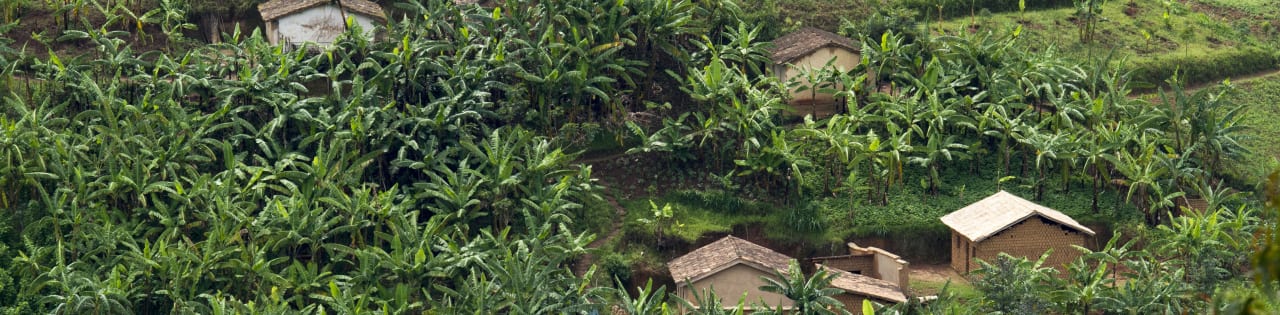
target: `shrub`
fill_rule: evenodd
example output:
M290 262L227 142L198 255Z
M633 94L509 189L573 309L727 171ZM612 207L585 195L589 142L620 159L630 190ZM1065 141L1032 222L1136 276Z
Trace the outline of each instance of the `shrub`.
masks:
M632 261L626 256L621 253L613 252L602 255L599 262L602 270L611 278L618 279L621 281L628 282L631 278L631 267Z

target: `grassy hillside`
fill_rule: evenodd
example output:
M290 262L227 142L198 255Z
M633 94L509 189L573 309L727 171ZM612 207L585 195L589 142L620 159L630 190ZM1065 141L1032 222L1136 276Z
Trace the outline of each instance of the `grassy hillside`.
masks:
M1149 84L1160 83L1175 70L1182 71L1193 83L1217 81L1221 79L1276 68L1277 34L1272 22L1266 17L1277 9L1246 1L1223 0L1213 3L1143 0L1128 1L1108 1L1101 8L1091 40L1084 40L1088 32L1082 32L1076 8L1068 8L977 15L929 25L930 30L952 34L987 31L1008 32L1022 26L1023 40L1043 49L1055 49L1064 57L1087 58L1115 52L1118 57L1126 58L1126 65L1135 70L1135 80Z
M1134 70L1134 78L1139 88L1161 83L1176 71L1185 75L1190 83L1204 83L1277 68L1280 64L1280 55L1275 53L1280 45L1280 9L1270 0L1187 0L1183 1L1135 0L1131 1L1106 1L1099 9L1091 40L1081 40L1088 33L1081 31L1077 9L1071 6L1043 9L1029 8L1024 12L993 8L964 9L964 15L944 14L948 19L938 23L937 13L916 14L915 19L932 33L954 35L969 32L1010 32L1021 26L1022 40L1035 49L1053 49L1066 58L1086 59L1115 52L1129 69ZM860 0L820 1L803 0L790 2L763 1L749 9L775 9L780 32L798 25L814 26L830 30L839 29L841 20L862 23L879 4L875 1ZM896 1L900 6L920 1ZM944 13L955 11L944 7Z
M1280 164L1277 159L1280 155L1280 144L1274 140L1280 138L1280 124L1274 123L1280 120L1280 76L1274 75L1245 83L1238 84L1236 92L1231 94L1230 99L1233 103L1246 105L1248 109L1245 113L1244 122L1253 128L1246 132L1251 137L1244 140L1244 145L1253 152L1246 160L1240 170L1246 179L1250 179L1261 182L1268 173L1276 169Z

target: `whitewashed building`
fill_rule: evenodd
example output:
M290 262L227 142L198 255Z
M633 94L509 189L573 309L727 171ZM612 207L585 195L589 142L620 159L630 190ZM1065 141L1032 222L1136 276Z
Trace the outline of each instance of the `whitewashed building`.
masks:
M295 46L305 42L310 42L326 46L334 42L347 28L346 19L352 19L369 38L373 38L375 27L386 22L386 17L381 7L367 0L272 0L259 5L258 7L266 27L266 34L270 43Z
M804 27L791 33L782 36L774 40L771 55L773 71L780 81L787 82L796 79L801 87L813 84L802 76L802 72L818 70L827 66L828 61L834 60L830 66L836 71L849 71L861 65L860 46L853 40L837 34L811 27ZM802 90L797 87L791 90L790 99L791 105L806 104L832 104L836 102L835 96L828 93L816 93L812 90Z

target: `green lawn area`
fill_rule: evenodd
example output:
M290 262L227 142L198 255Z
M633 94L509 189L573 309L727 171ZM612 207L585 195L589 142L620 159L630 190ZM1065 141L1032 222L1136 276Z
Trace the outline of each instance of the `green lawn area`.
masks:
M949 34L967 32L972 23L977 23L977 31L1009 32L1022 23L1024 40L1034 44L1028 47L1053 47L1068 56L1079 57L1102 54L1114 49L1123 57L1147 57L1171 54L1194 54L1239 46L1262 45L1275 37L1268 34L1256 34L1252 30L1265 20L1255 17L1242 17L1234 21L1219 15L1223 10L1200 12L1194 8L1174 1L1168 6L1158 0L1136 0L1132 2L1120 1L1108 1L1103 7L1101 19L1097 22L1095 40L1084 44L1080 39L1078 26L1074 20L1075 8L1065 8L1034 11L981 14L973 18L967 17L952 19L941 24L943 29ZM928 26L937 33L938 23ZM1254 1L1250 0L1220 0L1225 1Z
M1280 18L1280 8L1274 0L1196 0L1197 2L1219 6L1234 9L1253 14L1256 14L1272 20Z
M1143 68L1147 71L1136 71L1134 80L1158 85L1179 67L1191 82L1210 82L1274 68L1274 53L1280 45L1274 26L1263 17L1264 12L1278 10L1267 6L1256 6L1258 10L1251 11L1198 3L1185 4L1175 1L1168 4L1157 0L1136 0L1131 2L1109 1L1105 3L1092 42L1082 42L1075 8L1050 9L1024 12L988 13L953 19L940 23L931 23L928 27L935 34L957 35L969 32L991 32L1005 34L1021 26L1021 41L1032 51L1046 51L1051 49L1059 56L1081 60L1100 58L1114 52L1114 60L1132 69ZM1246 0L1212 0L1223 2L1242 2L1237 5L1253 8Z
M1280 120L1280 76L1275 75L1247 82L1236 84L1237 90L1228 97L1232 102L1247 106L1243 121L1252 128L1245 133L1250 136L1243 141L1243 145L1252 151L1248 156L1239 171L1244 179L1251 182L1261 182L1263 178L1280 164L1277 160L1280 155L1280 144L1275 140L1280 138L1280 124L1275 123Z
M942 292L944 286L948 292L952 294L957 298L967 300L980 298L982 293L968 283L963 281L940 281L920 280L912 279L910 282L911 290L919 296L937 295Z

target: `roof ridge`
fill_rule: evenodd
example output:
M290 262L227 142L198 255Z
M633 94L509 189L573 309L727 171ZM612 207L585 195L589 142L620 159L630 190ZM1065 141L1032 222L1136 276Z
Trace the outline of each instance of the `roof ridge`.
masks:
M973 241L981 241L1027 219L1033 215L1037 215L1047 220L1090 235L1096 234L1095 232L1076 221L1068 215L1062 212L1020 197L1005 190L1001 190L993 194L950 213L940 218L943 223L957 232Z

